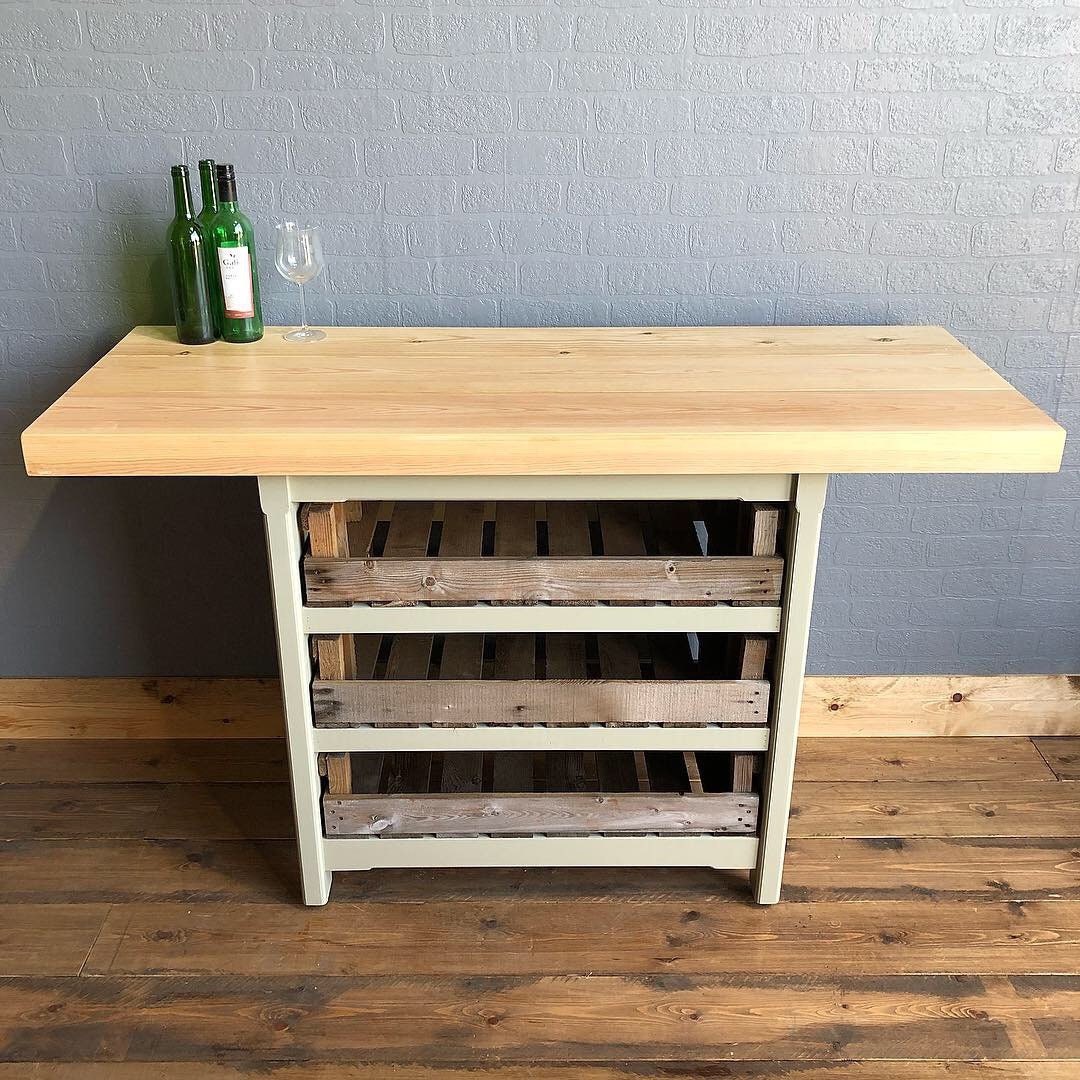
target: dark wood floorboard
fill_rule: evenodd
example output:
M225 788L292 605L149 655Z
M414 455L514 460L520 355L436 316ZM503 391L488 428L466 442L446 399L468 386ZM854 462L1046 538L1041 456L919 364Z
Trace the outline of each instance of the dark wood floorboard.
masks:
M1080 814L1075 739L808 740L801 748L783 905L764 910L747 901L746 874L693 870L428 870L338 874L330 906L310 910L298 904L290 811L281 744L271 740L11 742L0 746L0 1080L244 1080L419 1080L699 1078L833 1080L1065 1080L1080 1076Z

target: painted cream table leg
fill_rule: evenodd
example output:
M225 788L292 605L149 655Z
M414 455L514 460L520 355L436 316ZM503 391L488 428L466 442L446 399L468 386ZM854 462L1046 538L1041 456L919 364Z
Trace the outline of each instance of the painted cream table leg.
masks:
M758 863L752 874L752 888L758 904L773 904L779 901L791 798L800 709L822 514L828 477L823 474L803 474L795 477L788 531L786 572L782 596L781 626L775 666L771 743L764 774L759 829Z
M291 500L286 477L259 477L261 505L265 518L285 717L295 819L300 857L303 898L307 905L322 905L328 901L333 874L327 869L323 845L321 790L308 688L312 677L310 656L303 624L303 604L299 571L302 556L296 506Z

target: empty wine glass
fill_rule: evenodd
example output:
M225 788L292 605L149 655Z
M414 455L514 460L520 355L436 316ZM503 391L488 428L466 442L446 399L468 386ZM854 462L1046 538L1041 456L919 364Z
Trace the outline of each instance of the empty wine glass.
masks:
M322 270L325 264L320 233L317 228L300 226L296 222L287 221L277 225L276 255L275 263L279 273L286 279L300 285L301 326L282 335L287 341L308 342L323 340L326 336L323 330L308 327L304 287L305 283L315 278Z

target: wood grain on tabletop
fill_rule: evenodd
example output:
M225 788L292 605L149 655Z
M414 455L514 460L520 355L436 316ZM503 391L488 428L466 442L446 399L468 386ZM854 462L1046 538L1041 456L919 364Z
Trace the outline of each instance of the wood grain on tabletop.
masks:
M179 346L170 327L137 327L23 434L27 470L40 475L647 474L728 472L1055 471L1060 463L1065 432L941 327L589 328L329 328L326 342L299 351L272 328L253 345Z

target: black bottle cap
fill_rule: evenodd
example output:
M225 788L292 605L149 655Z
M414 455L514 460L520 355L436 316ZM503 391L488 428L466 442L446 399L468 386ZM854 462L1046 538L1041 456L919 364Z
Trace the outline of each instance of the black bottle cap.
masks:
M236 190L234 168L231 163L217 163L216 168L218 195L220 202L236 202Z

